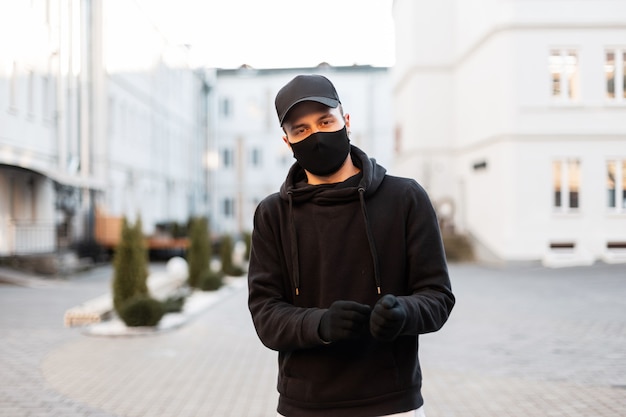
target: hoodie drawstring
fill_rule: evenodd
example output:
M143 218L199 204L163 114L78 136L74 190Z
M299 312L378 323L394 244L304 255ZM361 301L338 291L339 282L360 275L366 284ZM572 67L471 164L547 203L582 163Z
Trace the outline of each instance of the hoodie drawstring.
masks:
M368 219L364 196L365 190L362 186L358 188L361 209L364 220L367 238L374 267L374 277L377 294L381 295L381 286L379 262L376 250L374 239ZM299 285L300 281L297 236L294 217L292 192L288 190L289 212L291 248L291 252L293 275L293 280L295 288L295 295L299 296Z
M373 236L368 219L366 207L364 197L365 190L362 186L358 188L361 208L364 220L366 232L368 240L370 251L372 258L374 266L374 277L378 295L382 294L381 293L381 283L380 278L379 263L374 240Z
M291 191L287 191L288 198L289 202L290 234L291 244L291 253L293 273L293 278L295 289L295 295L298 296L299 294L299 284L300 280L299 271L299 264L297 242L297 238L293 210L293 200Z

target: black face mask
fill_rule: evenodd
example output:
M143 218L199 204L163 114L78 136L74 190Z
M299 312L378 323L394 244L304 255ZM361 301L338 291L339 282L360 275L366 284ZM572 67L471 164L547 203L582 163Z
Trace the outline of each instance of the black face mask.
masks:
M291 143L291 147L295 157L298 162L304 169L317 176L327 176L339 170L344 163L350 150L350 143L345 125L341 130L333 132L317 132L309 136L305 139L296 143Z

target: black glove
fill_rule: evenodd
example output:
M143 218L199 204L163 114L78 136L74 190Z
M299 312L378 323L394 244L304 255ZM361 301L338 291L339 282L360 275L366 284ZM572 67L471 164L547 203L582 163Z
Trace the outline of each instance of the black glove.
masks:
M377 302L372 311L370 321L370 329L372 336L381 341L392 341L396 339L403 329L406 320L407 312L403 305L399 303L396 297L390 294L386 294Z
M371 309L369 305L362 304L352 301L344 301L340 300L334 302L322 316L319 325L319 334L322 340L326 342L334 342L342 340L355 339L363 336L368 333L368 329L369 317Z

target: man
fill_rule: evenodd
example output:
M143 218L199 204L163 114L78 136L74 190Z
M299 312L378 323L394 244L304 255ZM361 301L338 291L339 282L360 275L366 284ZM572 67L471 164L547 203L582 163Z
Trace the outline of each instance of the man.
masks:
M438 330L445 323L455 302L451 287L437 219L426 192L413 180L386 175L386 170L349 142L350 116L344 113L334 85L321 75L299 75L278 91L275 101L279 122L284 132L283 140L291 149L296 160L279 192L269 196L260 203L255 213L249 273L249 308L260 340L279 355L278 389L279 393L278 414L287 417L361 417L391 415L422 416L421 373L418 357L418 335Z

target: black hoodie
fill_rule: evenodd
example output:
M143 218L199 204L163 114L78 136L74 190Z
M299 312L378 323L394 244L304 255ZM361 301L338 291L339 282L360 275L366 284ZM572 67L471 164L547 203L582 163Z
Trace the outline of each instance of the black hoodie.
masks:
M418 335L438 330L446 321L455 301L451 288L437 219L427 194L414 180L386 175L386 170L353 145L350 156L361 172L341 183L328 185L308 185L305 173L297 162L293 165L279 193L272 194L260 203L255 213L249 273L249 307L258 336L267 347L279 352L278 390L280 394L278 412L288 417L324 416L329 417L380 416L419 408L423 403L421 392L421 373L418 356ZM335 300L350 300L373 306L381 296L388 293L396 295L409 314L401 334L394 342L380 342L367 334L360 340L324 344L318 333L321 316Z

